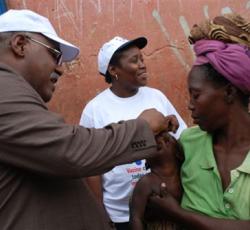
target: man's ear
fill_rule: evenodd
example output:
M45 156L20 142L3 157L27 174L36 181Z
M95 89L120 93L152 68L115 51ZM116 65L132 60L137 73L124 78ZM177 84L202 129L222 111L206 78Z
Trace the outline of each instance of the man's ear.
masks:
M225 101L229 104L231 104L234 100L235 96L236 98L237 93L237 89L232 84L228 84L225 88Z
M17 33L13 35L10 39L10 40L9 44L11 49L15 54L16 55L20 57L23 57L25 54L25 47L27 43L27 38L22 34Z

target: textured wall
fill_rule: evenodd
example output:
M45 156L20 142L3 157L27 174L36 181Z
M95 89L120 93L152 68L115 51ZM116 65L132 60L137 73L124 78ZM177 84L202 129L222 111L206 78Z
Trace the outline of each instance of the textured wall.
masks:
M70 41L80 47L81 53L77 60L65 65L65 76L58 82L56 92L53 99L49 105L51 110L61 113L68 123L78 123L81 112L87 101L93 97L99 92L108 86L97 72L97 65L96 61L99 48L106 41L116 35L124 36L131 39L140 36L146 36L149 42L147 47L143 51L148 70L151 77L148 85L158 88L163 91L172 102L188 124L192 124L187 108L188 96L186 88L186 77L194 59L194 55L191 48L186 39L189 29L193 24L206 18L227 12L236 11L249 19L250 1L244 0L125 0L44 0L40 1L28 0L7 0L8 8L13 8L20 9L27 8L49 17L59 34L65 39Z

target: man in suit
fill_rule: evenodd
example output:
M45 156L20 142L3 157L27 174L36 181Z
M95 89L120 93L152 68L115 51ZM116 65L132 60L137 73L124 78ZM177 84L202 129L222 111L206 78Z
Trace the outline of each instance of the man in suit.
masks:
M29 10L11 10L0 16L0 152L0 222L1 230L87 230L112 229L101 207L99 207L82 178L86 176L101 174L118 165L149 157L158 154L154 135L166 129L173 129L176 125L173 120L165 118L158 111L150 110L142 113L139 118L118 124L112 124L102 129L91 129L65 124L62 118L58 115L48 111L45 103L50 100L55 89L55 84L58 78L63 72L61 63L73 60L79 53L78 48L63 39L59 38L48 19Z

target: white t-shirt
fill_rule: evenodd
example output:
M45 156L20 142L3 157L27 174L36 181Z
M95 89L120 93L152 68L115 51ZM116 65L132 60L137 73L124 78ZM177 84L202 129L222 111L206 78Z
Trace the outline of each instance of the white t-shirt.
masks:
M109 124L123 120L136 119L140 113L146 109L154 108L166 115L175 114L180 124L179 128L176 134L172 134L177 138L181 135L180 134L187 126L170 102L162 92L156 89L148 87L140 87L136 95L126 98L122 98L115 95L110 89L106 89L94 98L88 103L83 111L80 121L80 125L90 128L101 128ZM106 209L112 221L116 223L125 222L129 222L129 200L136 182L147 172L145 168L145 160L141 160L128 164L117 166L110 171L102 175L103 187L103 201Z

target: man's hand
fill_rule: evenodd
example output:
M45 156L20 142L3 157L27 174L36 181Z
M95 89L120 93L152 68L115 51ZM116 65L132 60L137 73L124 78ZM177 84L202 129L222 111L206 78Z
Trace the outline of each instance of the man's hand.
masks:
M176 131L177 131L179 127L179 123L175 115L169 115L165 117L167 125L167 127L168 127L166 131L171 132L169 131L176 133Z
M171 115L164 117L164 115L156 110L157 109L149 109L144 111L139 115L139 117L137 118L143 119L148 123L155 135L156 135L163 131L169 131L176 132L177 128L178 130L179 125L178 121L175 115Z

